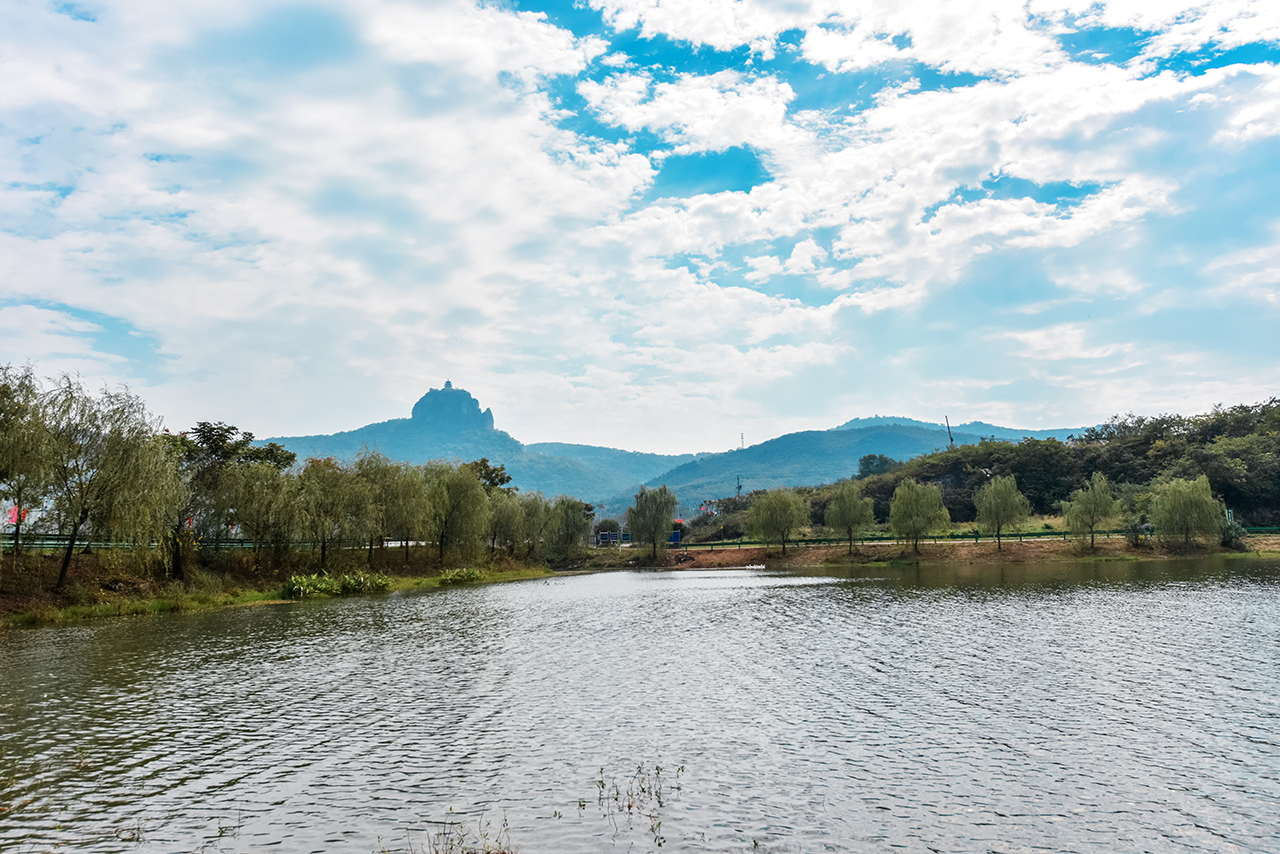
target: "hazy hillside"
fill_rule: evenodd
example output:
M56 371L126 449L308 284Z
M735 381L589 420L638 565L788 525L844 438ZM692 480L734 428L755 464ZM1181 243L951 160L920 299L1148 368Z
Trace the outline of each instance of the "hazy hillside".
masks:
M740 475L743 492L781 487L827 483L857 474L859 458L868 454L881 454L902 460L948 446L947 431L915 426L885 424L880 426L840 430L808 431L789 434L740 450L706 455L672 469L648 481L649 486L666 485L676 493L684 506L692 506L704 500L734 495ZM630 496L617 496L603 505L612 513L630 502ZM956 444L977 443L980 438L976 434L958 433L952 430Z
M610 475L622 484L621 488L638 485L672 468L696 459L696 454L665 455L628 451L605 447L566 443L548 442L525 445L525 450L532 453L570 459Z
M626 492L669 468L693 459L695 455L660 455L565 443L544 443L526 446L495 426L491 410L482 408L470 394L447 383L443 389L432 389L414 405L411 417L380 422L337 434L271 438L262 442L275 441L298 454L299 459L332 456L349 461L366 448L380 452L393 460L421 463L437 459L474 460L485 456L492 464L505 466L513 485L526 492L540 491L547 495L568 494L590 501Z
M430 390L414 406L410 417L386 421L330 435L271 438L304 458L315 456L351 459L368 447L396 460L420 463L436 459L474 460L486 456L494 465L503 465L521 491L540 491L547 495L568 494L599 505L606 516L625 510L639 484L669 485L686 505L734 494L741 475L743 491L830 482L856 474L861 456L879 453L902 461L947 445L948 435L942 426L896 417L857 418L837 428L788 434L744 449L716 454L659 455L597 446L551 442L526 445L494 426L494 416L467 392L446 383L444 388ZM1025 436L1062 438L1082 430L1019 431L979 422L951 428L956 444L975 443L987 435L1015 441Z
M957 437L961 433L975 435L986 438L993 437L1000 440L1019 441L1025 437L1040 439L1055 438L1065 441L1069 436L1082 434L1088 427L1035 430L1003 427L980 421L975 421L951 425L951 430ZM909 418L893 416L874 416L852 419L833 429L844 430L890 425L899 425L919 427L934 430L940 429L945 433L946 427L944 423L931 423Z

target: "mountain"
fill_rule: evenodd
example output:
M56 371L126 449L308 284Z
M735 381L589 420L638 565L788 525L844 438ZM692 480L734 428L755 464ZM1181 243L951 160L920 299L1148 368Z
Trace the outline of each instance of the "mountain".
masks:
M967 422L969 423L950 425L954 435L962 433L1016 442L1027 437L1038 439L1056 438L1063 441L1073 435L1080 435L1087 427L1034 430L1003 427L980 421ZM845 430L888 425L899 425L946 431L945 423L932 423L904 417L878 416L855 418L831 429L838 430ZM962 443L957 439L957 445Z
M568 494L599 505L602 515L617 514L627 507L640 483L656 486L666 483L686 504L735 494L740 476L743 491L830 482L856 474L861 456L878 453L901 461L948 445L948 434L942 425L895 417L855 418L834 429L791 433L744 449L714 454L657 455L596 446L551 442L525 445L496 427L492 409L482 409L473 395L446 382L442 389L431 389L414 405L408 418L394 419L335 434L269 438L298 454L299 458L332 456L349 461L367 447L396 460L420 463L438 459L474 460L485 456L492 464L505 466L513 485L526 492L540 491L549 496ZM951 428L955 444L970 444L989 436L1016 441L1025 436L1063 439L1084 429L1026 431L973 422Z
M860 457L869 454L881 454L902 460L948 446L947 431L921 426L882 424L869 427L792 433L743 449L703 456L665 472L645 483L651 487L665 485L675 492L684 506L735 494L740 476L743 493L760 489L828 483L855 475ZM956 444L972 444L981 441L978 435L952 430ZM610 511L621 502L623 507L630 503L630 497L621 495L601 503Z
M349 461L366 448L380 452L393 460L421 463L437 459L473 460L486 456L493 465L503 465L517 487L526 492L540 491L549 496L560 494L574 495L588 501L633 491L642 482L695 457L691 454L677 455L646 454L593 446L553 443L526 446L495 426L491 409L481 410L479 402L468 392L447 382L442 389L430 389L413 407L409 418L394 419L335 434L271 438L261 442L275 441L298 454L299 459L331 456Z

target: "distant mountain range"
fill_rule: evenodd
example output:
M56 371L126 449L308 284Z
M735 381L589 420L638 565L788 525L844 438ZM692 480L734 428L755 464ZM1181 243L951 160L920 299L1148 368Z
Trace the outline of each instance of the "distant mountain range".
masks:
M1017 428L1007 428L979 421L960 424L953 424L950 428L954 434L962 433L1016 442L1028 437L1038 439L1056 438L1062 441L1089 428L1069 428L1042 430L1029 430ZM833 429L844 430L891 425L913 426L934 430L947 430L945 423L931 423L903 417L877 415L871 417L855 418Z
M668 485L689 508L699 502L735 494L740 482L743 493L759 489L827 483L856 474L861 456L879 454L902 460L948 446L948 433L943 425L896 417L855 418L833 429L791 433L744 449L714 454L659 455L568 443L523 444L494 425L494 416L467 392L446 382L443 389L432 389L415 404L409 418L394 419L335 434L268 438L299 454L299 458L332 456L349 460L368 447L396 460L420 463L435 459L471 460L486 456L493 465L503 465L521 491L540 491L547 495L569 494L598 505L603 516L623 511L640 485ZM1034 431L1009 429L977 421L951 427L955 444L971 444L987 437L1017 441L1023 437L1064 439L1084 428Z

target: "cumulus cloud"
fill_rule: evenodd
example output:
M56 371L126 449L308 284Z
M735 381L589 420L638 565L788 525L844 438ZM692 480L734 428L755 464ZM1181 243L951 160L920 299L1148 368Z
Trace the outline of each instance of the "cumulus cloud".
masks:
M949 324L967 331L968 374L947 377L973 418L1026 406L1049 418L1067 398L1101 418L1103 372L1123 370L1134 387L1178 347L1174 332L1209 294L1274 310L1277 206L1268 196L1280 98L1274 63L1203 63L1214 50L1274 43L1280 30L1271 6L1234 0L1155 8L1141 3L848 3L823 0L591 0L604 25L582 34L535 4L366 2L99 3L90 21L32 2L0 8L0 300L6 361L33 359L141 381L172 420L230 418L261 434L329 431L403 414L424 389L449 377L520 421L517 436L687 451L684 441L634 427L659 405L704 405L707 435L805 426L751 395L753 378L817 377L855 391L823 397L833 424L852 416L837 405L931 406L894 389L934 382ZM680 157L714 170L757 161L759 172L686 191L656 181ZM1099 27L1138 32L1125 56L1084 56L1068 49L1071 35ZM616 393L617 408L595 433L602 391ZM1138 332L1090 321L1092 311L1125 317ZM1187 388L1222 388L1211 371L1188 377ZM152 344L142 356L119 329L133 330Z

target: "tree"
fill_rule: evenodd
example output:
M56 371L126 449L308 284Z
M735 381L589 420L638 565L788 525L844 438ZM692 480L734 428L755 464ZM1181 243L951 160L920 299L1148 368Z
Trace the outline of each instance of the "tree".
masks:
M515 492L517 488L505 486L513 479L506 471L504 465L492 466L485 456L480 459L462 464L474 474L484 487L487 494L491 497L497 492Z
M664 485L652 490L642 485L634 498L634 505L626 511L626 523L634 539L652 544L651 557L656 560L659 548L663 548L668 540L676 508L678 504L677 497Z
M455 549L466 553L481 545L487 531L489 518L488 500L484 487L472 470L465 465L430 464L426 467L428 484L428 531L438 547L438 559L443 562L448 550Z
M509 554L514 554L517 546L521 541L524 532L525 506L521 497L504 491L500 491L489 499L489 538L491 555L499 545L507 549Z
M1224 512L1219 502L1213 497L1207 476L1202 475L1194 480L1174 479L1155 487L1152 503L1152 520L1155 526L1157 535L1166 540L1180 537L1185 545L1190 545L1192 539L1198 535L1215 536L1219 529L1219 518Z
M558 496L553 503L554 529L557 551L567 552L575 546L580 545L590 533L594 514L594 506L568 496Z
M900 468L903 464L897 460L882 454L867 454L859 459L858 479L862 479L873 475L886 474Z
M996 476L977 490L974 497L978 524L996 533L998 551L1002 548L1001 538L1003 529L1022 522L1030 515L1030 503L1017 488L1016 479L1012 476Z
M900 482L892 497L890 511L890 525L895 535L912 542L914 552L919 553L919 540L928 534L950 525L950 516L943 504L941 488L935 484L921 484L910 477Z
M15 566L21 549L21 530L29 509L42 506L50 485L50 437L44 426L40 385L29 365L19 370L0 364L0 502L12 517Z
M343 466L334 457L322 458L309 458L298 479L303 505L301 519L308 538L313 546L319 546L320 552L319 566L326 568L329 549L347 540L364 541L381 527L380 507L375 500L373 487L365 480L356 476L354 471Z
M129 530L132 536L142 536L141 521L155 518L157 504L172 500L173 492L167 489L145 489L147 477L155 476L163 461L172 459L155 440L159 424L147 411L142 401L125 389L117 391L104 390L97 398L88 394L76 379L64 375L46 397L45 422L50 448L55 514L68 540L56 586L63 587L79 533L91 519L107 529ZM177 508L164 508L168 519ZM127 491L132 503L119 500Z
M549 538L548 531L553 521L552 506L539 491L520 495L521 519L520 541L524 543L526 558L532 560L544 557Z
M353 466L355 473L368 485L373 506L372 511L375 530L370 534L370 552L372 556L372 539L377 538L384 547L386 537L401 542L405 565L408 565L410 544L425 529L428 512L427 499L427 485L423 470L410 464L393 462L382 454L367 449L358 455Z
M184 557L193 536L208 536L218 543L224 535L231 508L224 475L231 466L263 463L284 471L295 464L296 455L277 443L255 446L253 434L222 422L201 421L189 430L175 435L165 432L163 438L177 462L179 474L186 487L186 499L176 514L171 530L172 552L171 577L184 578Z
M1088 487L1074 491L1069 502L1064 502L1064 515L1068 527L1072 532L1082 535L1088 533L1090 540L1090 548L1094 548L1096 529L1119 513L1119 503L1114 497L1110 483L1101 472L1095 472L1092 476Z
M852 554L854 537L874 523L874 500L862 495L862 485L856 481L846 481L839 484L833 497L826 509L825 523L828 527L842 532L847 536L849 543L849 553Z
M767 547L772 542L781 542L784 555L786 543L793 533L803 528L809 521L809 503L791 489L776 489L767 492L757 498L748 509L747 521L749 530L764 541Z
M283 559L289 551L302 523L302 499L297 477L268 463L249 463L229 467L225 474L231 508L230 521L252 540L255 556L260 559L265 554L270 562L275 563Z

